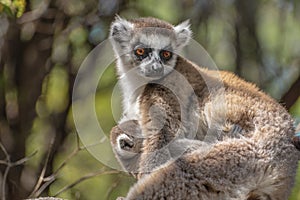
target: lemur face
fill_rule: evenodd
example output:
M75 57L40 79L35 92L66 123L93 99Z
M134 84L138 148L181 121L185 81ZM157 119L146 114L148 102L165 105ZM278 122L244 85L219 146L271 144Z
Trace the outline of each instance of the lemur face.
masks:
M172 71L176 63L177 54L180 49L187 44L191 35L191 31L189 29L189 24L187 21L177 26L172 26L172 25L154 18L142 18L131 21L124 20L118 17L115 22L112 23L111 30L112 45L117 56L123 64L117 67L123 67L119 69L120 73L125 73L131 70L135 70L140 75L150 78L160 78Z
M145 31L141 30L134 39L135 40L132 46L131 55L133 67L137 68L139 73L143 76L153 78L157 77L161 77L170 72L170 71L175 65L176 59L176 55L173 51L176 47L174 42L172 42L171 36L175 34L168 30L159 30L159 32L170 32L169 36L157 32L154 34L149 30L150 34Z

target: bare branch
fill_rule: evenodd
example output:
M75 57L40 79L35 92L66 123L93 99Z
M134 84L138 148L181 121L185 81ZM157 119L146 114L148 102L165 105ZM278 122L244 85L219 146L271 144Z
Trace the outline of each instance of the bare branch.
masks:
M72 159L75 155L77 155L80 150L79 148L76 148L60 165L53 173L54 176L56 176L62 168L66 165L68 161Z
M7 151L3 144L0 141L0 147L4 153L6 157L6 161L2 160L0 160L0 164L2 164L6 165L5 171L3 177L1 189L1 199L4 200L6 199L6 192L5 188L6 188L7 177L9 172L12 167L18 166L23 164L27 161L37 153L37 151L34 152L28 156L14 162L11 162L10 157L10 156Z
M4 200L6 199L6 192L5 190L6 186L6 182L9 170L10 170L11 166L10 157L6 149L2 143L0 141L0 147L4 153L6 158L7 163L7 167L5 168L5 172L4 172L2 184L1 189L1 195L2 193L1 199Z
M6 181L8 174L9 171L11 167L8 165L7 166L4 173L3 178L1 192L2 190L2 194L1 198L2 200L6 200L6 190L5 192L6 185Z
M97 145L101 143L99 142L86 146L80 147L79 140L78 136L76 137L77 139L77 148L75 149L74 150L61 164L54 172L53 174L56 176L61 169L67 164L67 162L81 151L86 149Z
M0 160L0 164L7 165L8 165L8 162L3 160Z
M21 165L28 161L30 159L35 155L36 155L38 151L35 151L29 155L28 156L21 159L17 161L12 163L11 165L12 167L15 166Z
M36 192L40 187L44 180L44 178L47 168L48 163L53 147L54 142L55 140L55 136L54 136L51 141L49 147L50 145L44 165L38 180L33 190L29 196L30 197L37 197L36 194Z
M120 177L118 176L113 182L111 185L111 186L106 193L105 197L107 197L104 199L109 199L110 196L113 191L118 185L120 183L119 180Z
M64 192L67 190L71 189L71 188L80 183L90 178L92 178L100 175L113 174L117 174L121 172L114 170L107 171L99 170L101 171L94 172L86 175L80 178L74 182L69 185L68 185L64 187L60 190L54 195L53 196L55 197Z
M45 183L41 185L35 193L34 195L38 197L38 195L39 197L41 193L51 184L55 181L55 178L51 179L53 180L49 180L45 182L43 182Z
M9 160L10 157L7 151L6 150L6 149L0 141L0 147L3 152L5 155L7 160Z
M285 107L288 109L290 109L297 100L299 98L300 94L300 89L299 91L300 85L300 75L298 78L293 84L290 88L283 96L280 101L280 102L284 103Z
M58 167L52 174L46 177L45 176L46 168L49 158L50 153L51 151L48 152L47 158L40 176L38 181L34 189L29 196L29 198L36 197L38 197L49 185L55 181L59 173L66 165L69 161L81 151L94 146L100 144L100 142L86 146L81 147L80 145L80 141L78 136L76 133L76 147ZM53 147L49 148L52 149L52 148Z

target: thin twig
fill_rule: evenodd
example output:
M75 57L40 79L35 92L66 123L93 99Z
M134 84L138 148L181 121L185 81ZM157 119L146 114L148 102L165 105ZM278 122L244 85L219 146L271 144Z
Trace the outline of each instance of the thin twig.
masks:
M7 166L4 173L3 178L2 186L1 191L2 191L2 195L1 199L4 200L6 199L6 195L5 191L6 185L6 180L8 175L9 169L10 171L10 167L8 164Z
M14 162L11 162L10 157L10 156L7 151L3 144L0 141L0 147L4 153L6 158L5 159L7 160L0 160L0 164L2 164L6 165L5 171L3 177L1 189L1 199L4 200L6 199L6 192L5 187L6 189L6 183L9 171L12 167L18 166L24 164L26 162L38 152L36 151L34 152L28 156Z
M61 169L67 164L67 162L75 156L81 151L86 149L97 145L101 143L99 142L86 146L80 147L79 144L80 146L79 141L77 144L77 148L73 150L73 151L60 165L60 166L52 173L56 176ZM76 140L78 141L80 140ZM50 176L52 176L51 174ZM48 178L47 176L46 178Z
M53 178L52 180L49 180L40 186L39 188L35 193L35 194L37 197L40 196L41 193L51 184L57 179Z
M281 102L283 103L288 110L293 106L299 97L300 93L300 89L299 91L300 85L300 74L298 78L289 89L283 96L280 101Z
M82 182L87 179L101 175L112 174L116 174L121 172L115 170L107 171L99 170L101 171L91 173L84 176L80 178L74 182L69 185L68 185L64 187L60 190L54 195L52 196L55 197L69 189Z
M55 136L54 136L51 141L49 145L49 150L47 154L45 162L42 170L37 182L33 190L29 196L30 197L37 197L35 193L36 193L36 192L40 187L43 182L45 174L47 169L48 161L49 161L52 150L54 144L55 138Z
M44 178L44 179L46 182L48 178L49 179L52 180L54 176L54 178L55 178L61 169L66 165L68 161L74 157L80 150L81 152L80 143L80 142L78 134L74 135L76 136L76 147L71 154L68 155L68 156L59 166L50 176Z
M11 164L10 157L3 144L0 141L0 147L5 155L5 158L7 162L7 167L6 165L5 171L3 177L1 189L1 193L2 193L1 199L4 200L6 199L6 190L5 192L6 185L6 181L8 174L9 171L11 167Z
M109 198L113 191L119 184L120 183L119 180L120 177L118 176L114 181L111 186L106 193L105 197L107 197L104 199L109 199Z
M21 165L28 161L30 159L35 155L36 155L38 151L35 151L29 155L28 156L21 159L15 162L11 163L11 167Z
M4 152L6 159L9 159L10 157L8 153L2 143L0 141L0 147L3 152Z
M8 162L3 160L0 160L0 164L7 165L8 165Z
M58 167L52 174L46 177L45 178L45 173L46 169L45 166L47 166L47 163L49 159L48 155L43 169L38 181L34 189L29 196L29 198L36 197L38 197L49 185L55 181L59 173L66 165L69 161L81 151L91 147L95 146L101 143L99 142L95 143L88 146L80 146L80 141L78 136L76 133L76 147ZM49 152L50 152L49 150L48 154L49 156Z
M75 148L77 149L74 149L72 153L68 155L68 156L59 166L59 167L52 173L56 176L61 169L66 165L68 161L72 159L75 155L77 155L80 150L80 148Z

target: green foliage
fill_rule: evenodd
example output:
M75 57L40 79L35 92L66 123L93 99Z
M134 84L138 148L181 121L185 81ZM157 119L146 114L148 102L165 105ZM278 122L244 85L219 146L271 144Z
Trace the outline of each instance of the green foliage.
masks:
M78 27L72 30L70 34L69 38L71 42L74 46L80 46L84 44L86 42L88 33L86 29L85 29L81 26L79 27Z
M50 3L48 10L37 19L21 24L15 24L20 32L20 38L14 39L21 42L21 48L17 50L23 53L20 59L26 56L28 62L32 62L31 54L28 49L37 48L39 53L49 52L49 57L39 63L46 63L44 67L45 75L42 79L43 86L37 102L34 103L37 116L33 119L26 141L26 156L35 151L39 152L26 163L25 169L30 172L27 176L23 175L28 181L28 189L33 187L43 165L50 146L50 142L55 138L66 137L60 145L55 150L54 160L50 165L54 171L68 158L77 147L76 128L73 120L72 107L68 108L74 78L82 62L95 46L108 37L109 25L113 19L116 11L122 16L127 18L151 16L166 20L174 24L190 18L194 37L208 52L220 69L234 71L245 78L258 84L261 88L272 96L279 99L289 88L299 75L300 37L299 14L300 3L296 1L290 2L282 0L274 1L249 1L248 5L257 4L257 10L250 15L254 17L254 30L249 30L245 13L238 10L236 6L240 1L222 1L136 0L122 1L122 5L118 0L63 0ZM81 183L60 194L59 197L67 199L115 199L119 196L125 196L130 186L134 184L135 179L121 172L119 174L103 175L96 176ZM89 151L93 150L112 162L116 162L114 156L107 146L101 147L95 145L95 147L82 150L67 162L45 195L53 195L63 188L87 174L103 169L110 170L91 155ZM95 110L99 123L107 136L121 114L121 95L112 97L117 80L113 63L106 70L100 80L95 97ZM14 73L20 72L27 63L23 62L20 69L6 68L6 73L1 74L0 65L0 95L4 94L6 108L0 111L9 115L18 111L17 106L20 91L13 87L21 83L12 83L16 80L21 81L22 74L12 78ZM0 0L0 15L3 13L14 18L22 16L25 10L26 0ZM299 168L296 183L290 200L300 200L300 166ZM289 111L299 124L300 121L300 97ZM46 5L44 0L31 0L28 6L32 11ZM38 66L31 66L29 71L32 75L26 77L34 77ZM87 130L88 139L92 143L97 143L94 138ZM0 132L6 129L1 120L0 121ZM66 116L66 123L58 126L63 121L62 116ZM238 70L237 63L239 58L241 62ZM235 48L240 43L240 52ZM239 28L240 39L236 37ZM2 47L2 41L0 36L0 50ZM0 35L5 35L1 31L0 23ZM252 38L256 35L257 42ZM24 92L30 95L31 91ZM33 85L33 91L37 85Z
M0 13L3 12L10 16L21 17L25 10L26 5L26 1L24 0L0 0Z
M69 83L68 80L68 75L64 67L59 65L56 65L51 71L47 79L47 85L45 97L45 101L47 109L52 113L59 113L65 110L69 99L68 94Z
M179 19L179 12L180 8L178 7L179 5L180 4L173 0L163 0L165 1L157 0L140 0L136 2L133 3L137 4L136 6L143 11L146 16L150 16L157 17L164 20L168 21L172 23L177 23ZM160 5L158 6L153 6L155 5Z

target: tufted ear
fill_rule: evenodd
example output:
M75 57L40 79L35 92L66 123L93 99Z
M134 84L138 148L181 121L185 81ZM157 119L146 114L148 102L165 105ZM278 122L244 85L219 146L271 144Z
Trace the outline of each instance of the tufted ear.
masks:
M192 35L192 31L190 29L190 25L189 20L187 20L174 27L175 32L176 34L177 42L177 46L181 48L188 44L189 41Z
M133 32L133 24L130 22L118 16L116 16L116 18L114 22L112 23L110 31L110 35L115 42L120 43L126 42L130 40L132 32Z

